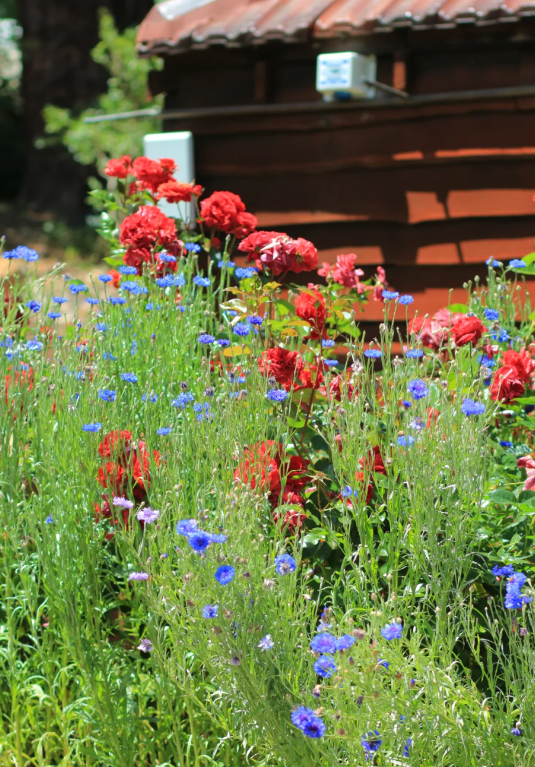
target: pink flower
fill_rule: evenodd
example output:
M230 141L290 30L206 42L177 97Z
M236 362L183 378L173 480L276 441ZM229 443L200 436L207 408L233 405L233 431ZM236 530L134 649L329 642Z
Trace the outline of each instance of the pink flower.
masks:
M359 277L363 276L364 272L360 269L355 269L355 264L357 260L356 254L342 254L337 256L337 260L333 270L333 278L335 282L349 288L354 288L358 286L359 282Z
M527 477L522 490L535 490L535 460L529 455L525 455L527 456L520 457L517 461L518 467L527 469L526 470Z

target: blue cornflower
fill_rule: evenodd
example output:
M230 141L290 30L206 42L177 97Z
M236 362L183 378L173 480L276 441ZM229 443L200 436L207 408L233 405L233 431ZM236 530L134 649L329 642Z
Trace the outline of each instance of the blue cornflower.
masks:
M250 267L240 267L235 270L234 274L237 279L241 280L254 277L257 273L257 269Z
M32 262L38 260L39 257L36 251L24 246L19 245L14 250L3 253L3 258L10 259L23 259L28 262Z
M215 619L218 614L218 605L207 605L203 607L202 612L203 617L209 619Z
M4 339L0 340L0 347L8 348L12 347L14 343L13 339L9 337L5 337Z
M197 253L201 251L202 250L201 246L197 243L191 242L187 242L189 243L185 243L184 247L187 251Z
M226 585L230 583L235 577L235 568L231 566L227 565L223 565L218 568L215 573L215 579L222 585Z
M288 397L288 393L283 389L269 389L266 395L268 399L274 402L282 402Z
M263 318L260 317L256 315L252 316L247 317L247 322L252 325L257 325L259 326L263 324Z
M174 278L170 276L166 276L166 277L156 279L156 285L161 288L165 288L172 287L174 284Z
M161 252L158 256L161 261L165 263L176 263L177 260L176 257L165 252Z
M182 393L174 400L170 403L173 407L177 407L183 409L190 403L194 401L194 396L189 392L185 392L187 393Z
M275 566L276 572L280 575L286 575L296 570L296 564L295 560L291 555L287 554L276 556L275 561Z
M382 356L382 352L378 349L369 349L365 351L364 350L364 355L368 358L377 359L381 357Z
M40 351L43 347L43 343L39 341L35 340L31 340L27 342L26 343L26 348L30 351Z
M410 756L410 750L412 743L412 742L411 738L408 738L404 746L403 751L403 756L407 758Z
M70 286L69 284L69 289L73 295L75 295L79 293L84 292L88 290L87 286L82 284L71 284Z
M523 605L531 602L533 598L521 594L520 592L528 578L523 573L517 572L513 572L506 582L506 596L504 602L505 607L508 609L521 609Z
M492 257L491 257L485 261L486 265L491 266L494 268L498 268L500 266L500 262Z
M510 441L502 440L500 440L499 445L503 447L510 448L508 447L513 447L514 443Z
M123 290L132 294L136 294L139 290L140 286L138 282L131 280L127 281L121 282L120 288Z
M322 631L313 638L310 643L310 647L312 651L322 654L334 654L337 648L336 645L337 640L335 636L325 631Z
M116 398L116 391L112 390L102 389L97 393L100 399L106 402L114 402Z
M382 294L382 298L385 300L394 300L398 298L399 298L399 292L395 291L383 290Z
M93 432L95 433L99 431L102 427L102 423L90 423L82 426L82 430L86 432Z
M400 639L402 636L402 625L394 622L394 623L389 624L381 630L381 634L383 638L389 641L396 639Z
M107 330L107 328L106 324L101 322L102 323L97 323L95 327L97 331L104 332L108 331Z
M321 655L315 663L313 667L315 672L320 676L324 678L330 678L332 674L336 672L337 668L336 664L332 658L328 655Z
M341 493L342 498L347 498L352 496L353 495L353 491L351 487L349 486L345 486L341 489Z
M526 266L526 262L520 259L514 259L509 262L508 267L511 268L525 268Z
M495 321L499 319L499 311L489 308L485 308L484 313L485 318L489 321Z
M178 522L176 526L176 532L180 535L189 536L197 531L197 522L192 519L186 519Z
M233 328L233 332L237 335L241 337L247 336L250 332L250 328L248 324L244 322L238 322Z
M231 261L227 261L221 260L218 262L218 266L220 269L227 268L235 268L235 262Z
M135 374L131 373L121 373L120 376L123 381L134 384L138 382L138 378Z
M91 297L87 297L85 302L91 305L97 305L99 304L99 300L97 298Z
M408 390L412 395L415 400L418 400L426 397L429 392L429 390L426 384L422 379L416 379L408 383Z
M403 400L402 403L402 405L406 408L411 408L413 403L407 400Z
M404 294L406 295L401 295L399 299L399 304L404 305L409 305L413 303L414 302L414 298L413 296L409 294Z
M353 636L346 634L336 640L336 650L340 652L344 651L350 648L354 644L355 640Z
M397 444L404 447L407 447L413 444L415 440L412 436L408 435L406 436L402 435L397 438Z
M102 274L98 276L99 281L104 282L102 283L107 283L111 282L113 278L108 274Z
M470 398L465 398L461 406L461 411L467 416L477 416L483 414L485 411L485 405L481 403L476 402Z
M491 573L497 577L510 577L515 573L513 565L502 565L504 566L495 565L492 569Z
M186 282L184 275L181 272L180 274L176 275L174 279L174 285L177 287L185 286Z
M149 577L148 573L142 571L140 572L133 572L129 574L128 580L131 581L145 581L149 579Z
M274 646L274 643L272 639L270 634L268 634L262 638L258 644L257 647L263 651L271 650Z
M36 313L40 310L41 306L41 304L36 301L32 299L26 303L26 305L32 312Z
M209 334L201 334L198 338L198 342L202 344L211 344L215 341L215 337Z
M133 266L123 265L121 266L120 266L118 270L121 274L126 275L137 275L137 268Z
M159 429L158 429L156 433L157 435L162 436L168 435L171 431L171 428L169 427L163 427Z
M67 302L67 299L63 297L53 297L52 300L55 303L59 305Z
M218 339L217 342L220 347L225 348L223 347L227 347L230 345L230 341L227 339Z
M324 339L321 344L322 346L322 348L331 348L335 346L335 341L330 339Z
M418 349L411 349L406 351L405 356L408 358L415 359L420 358L424 356L424 352L422 350Z
M193 283L198 286L201 287L206 287L210 286L211 282L209 278L204 278L198 275L196 275L193 279Z
M326 366L330 367L338 366L339 362L338 360L328 359L324 359L323 361Z
M122 305L126 304L127 301L125 297L121 296L111 296L107 299L113 306L118 305Z
M61 313L57 312L52 312L52 311L47 313L47 317L51 319L58 319L61 317Z
M487 355L482 354L478 355L477 360L481 366L489 368L493 368L495 366L496 362L495 360L490 358Z
M52 515L48 515L46 519L45 518L45 523L48 524L53 524L54 521Z
M206 550L211 543L223 543L227 538L223 535L215 535L196 529L195 531L187 534L188 541L195 552L200 553Z
M325 725L322 719L315 714L313 710L307 707L301 706L291 713L291 718L292 724L302 731L307 737L319 738L323 736L325 732Z
M382 739L380 734L378 730L368 732L366 736L361 739L361 744L365 752L367 761L371 758L370 754L375 754L379 749L382 744Z

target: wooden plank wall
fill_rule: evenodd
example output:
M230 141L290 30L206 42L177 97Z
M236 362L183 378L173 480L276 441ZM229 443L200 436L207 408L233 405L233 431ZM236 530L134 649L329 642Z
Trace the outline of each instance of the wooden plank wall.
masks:
M379 264L384 266L390 283L401 291L413 293L417 299L410 311L432 312L449 303L449 288L454 288L453 301L462 300L464 282L487 271L483 261L492 256L499 259L521 257L535 248L535 98L488 99L480 101L403 106L296 111L260 114L192 117L167 122L168 130L191 130L195 138L196 181L203 184L208 192L227 189L240 194L250 210L258 215L261 227L311 239L320 251L320 260L332 262L338 253L355 252L367 275ZM414 53L408 60L408 80L414 93L461 90L470 87L504 87L535 82L535 52L503 49L497 59L501 72L496 84L488 55L472 72L465 71L475 51L440 53L433 51ZM231 52L239 97L228 98L232 75L216 104L212 93L204 102L198 90L192 105L182 85L189 68L180 69L180 56L167 66L178 87L168 95L167 108L256 103L254 93L245 99L258 68L252 59L258 52ZM275 70L293 72L286 85L296 103L309 100L317 51L286 48ZM372 333L381 316L380 305L371 303L364 316ZM381 58L382 81L391 80L393 56ZM285 99L272 93L272 103L284 103ZM224 67L219 66L216 82L222 81ZM292 56L302 62L290 64Z

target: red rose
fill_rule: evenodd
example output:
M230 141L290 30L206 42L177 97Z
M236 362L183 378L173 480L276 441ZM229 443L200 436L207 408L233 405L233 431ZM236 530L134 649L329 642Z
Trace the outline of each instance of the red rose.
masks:
M155 194L160 186L170 181L176 169L176 165L173 160L165 158L158 161L143 157L139 157L134 160L132 164L133 172L137 179L137 188L142 190L146 189Z
M126 430L115 430L105 435L98 448L99 455L103 458L116 458L120 456L125 455L130 452L132 444L132 435L130 431Z
M245 213L245 205L239 196L230 192L214 192L211 196L201 202L201 215L206 226L215 228L223 231L228 234L234 234L239 227L239 215Z
M309 462L304 460L299 456L291 456L289 460L281 466L281 473L286 476L286 480L285 489L289 490L298 491L302 490L308 483L308 478L302 475L306 472Z
M246 212L238 214L236 226L233 232L239 239L246 237L252 233L255 230L259 220L253 214Z
M118 271L112 268L113 269L110 269L108 273L111 278L112 276L112 284L115 288L119 288L120 287L121 275Z
M517 370L518 377L524 384L529 383L533 372L535 369L535 362L531 357L527 350L523 349L519 352L508 350L502 356L502 363L504 367L513 367Z
M267 350L262 354L258 361L259 368L260 372L268 377L272 377L288 391L289 391L298 378L304 366L301 355L295 351L291 351L278 347Z
M126 179L129 174L132 173L131 160L130 156L125 155L118 159L113 159L107 162L104 172L109 176L121 179Z
M491 390L491 398L495 401L510 403L525 393L525 387L523 382L519 375L517 368L512 366L503 366L496 371Z
M354 254L342 254L337 256L337 260L333 270L333 278L335 282L349 288L356 288L359 284L359 278L364 274L362 270L354 268L358 257Z
M386 470L379 446L375 445L369 453L366 459L360 459L359 464L364 467L365 466L368 471L385 475L387 474Z
M280 465L280 446L273 441L265 441L251 446L245 451L244 459L237 467L234 474L235 479L249 485L253 490L258 487L261 491L273 493L280 492L281 484L279 469Z
M469 317L464 315L455 320L451 327L450 334L456 345L460 347L469 343L477 343L487 329L482 323L480 319L476 317Z
M301 319L307 322L311 325L311 329L310 338L315 339L320 338L324 331L326 318L325 300L319 291L313 290L313 296L308 292L303 292L296 298L295 305L296 315Z
M324 396L328 396L329 399L336 399L339 403L341 400L342 392L345 392L347 399L351 400L355 393L355 387L339 374L331 379L329 386L329 391L328 395L326 387L322 387L320 391Z
M165 199L170 203L191 202L194 196L199 196L202 192L202 186L178 182L174 179L171 180L159 186L156 195L156 199Z
M287 510L282 521L282 527L287 529L291 534L295 534L297 530L301 528L306 518L305 514L296 510ZM304 500L299 494L292 491L285 490L280 500L280 505L285 504L304 507ZM275 510L273 514L273 519L276 524L280 522L282 513Z
M152 259L152 255L150 250L146 248L140 248L130 247L124 255L123 260L126 265L136 267L140 275L142 272L142 263L150 263ZM115 287L119 287L118 283Z
M257 232L253 232L243 240L238 247L239 250L247 254L247 260L256 262L262 250L270 243L279 238L288 237L286 234L272 231L261 231Z
M294 261L291 270L297 273L304 271L310 271L316 268L318 264L318 252L314 245L309 241L303 238L299 238L293 241L294 245Z
M122 245L140 248L150 248L158 245L169 246L176 241L176 228L175 221L167 216L156 206L143 206L135 213L125 218L120 227L120 241Z
M359 490L364 485L365 479L365 472L361 471L356 471L355 476L356 482ZM369 504L372 498L373 494L373 485L369 481L366 490L366 503ZM348 504L352 503L348 498Z

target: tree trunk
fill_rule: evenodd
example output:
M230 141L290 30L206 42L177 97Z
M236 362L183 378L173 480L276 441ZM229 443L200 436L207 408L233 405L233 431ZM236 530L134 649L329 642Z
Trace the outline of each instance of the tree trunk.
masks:
M22 85L22 95L24 102L24 126L26 145L26 167L20 202L35 213L50 212L74 226L81 225L87 212L84 200L87 192L88 169L75 162L63 144L36 149L35 141L44 135L43 107L48 104L79 110L91 105L106 86L106 73L91 60L90 52L98 41L98 11L101 6L117 13L117 22L120 28L139 23L152 5L152 0L47 0L19 0L19 19L24 31L23 44L24 66Z

